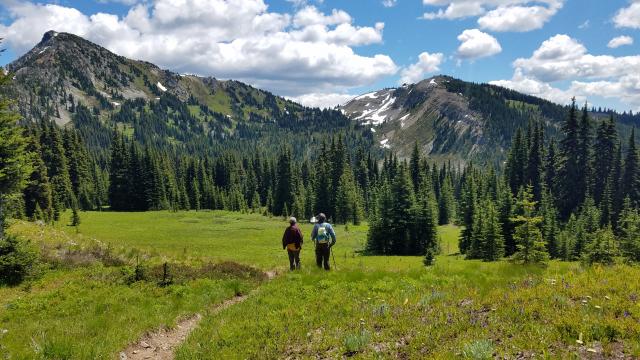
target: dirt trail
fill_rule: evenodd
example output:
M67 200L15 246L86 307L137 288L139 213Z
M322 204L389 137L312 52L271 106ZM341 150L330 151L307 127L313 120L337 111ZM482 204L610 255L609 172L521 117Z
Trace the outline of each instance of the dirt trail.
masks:
M174 349L184 342L187 337L198 325L202 318L201 314L197 313L178 322L175 328L170 329L162 328L147 334L119 354L120 360L134 360L151 359L170 360L174 359ZM242 302L248 298L252 293L236 296L210 309L206 314L210 316L218 313L229 307ZM275 271L268 271L266 274L269 280L273 279L277 274Z

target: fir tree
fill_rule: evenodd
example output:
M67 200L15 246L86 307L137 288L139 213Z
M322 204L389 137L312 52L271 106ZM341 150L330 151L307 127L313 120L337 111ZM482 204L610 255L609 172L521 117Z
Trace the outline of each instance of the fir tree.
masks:
M611 202L610 193L608 197L604 194L607 183L610 179L610 175L614 165L617 136L614 117L612 115L608 121L602 121L598 127L594 147L594 198L597 204L601 204L602 201Z
M518 200L517 204L523 210L523 214L512 218L513 223L518 224L515 229L514 238L516 242L517 250L513 257L514 260L526 264L530 263L545 264L549 257L542 234L539 227L544 218L534 215L536 203L532 198L531 188L527 187Z
M582 168L579 163L581 154L580 153L579 126L577 118L577 110L574 98L566 121L563 127L564 137L560 144L560 158L561 160L558 172L558 189L557 198L560 217L563 219L567 219L571 212L578 207L584 197L584 193L579 193L583 190L581 177L585 175L581 173Z
M637 207L640 206L640 168L639 170L640 161L638 151L635 142L635 129L633 129L629 138L626 157L624 163L624 169L621 186L625 198L628 196L633 207Z
M496 261L504 256L504 241L502 233L502 228L498 217L498 213L493 202L489 201L486 206L485 215L484 237L483 256L483 261Z
M32 169L27 185L24 190L23 194L25 205L25 212L28 218L35 220L40 220L47 222L53 220L52 190L48 179L46 166L42 160L40 146L33 134L29 139L28 151L31 155Z
M27 141L23 135L21 130L16 124L19 117L12 109L12 103L7 96L5 91L10 84L10 75L4 72L4 69L0 68L0 240L4 240L5 215L5 202L8 195L19 192L26 184L27 179L31 171L30 167L29 156L26 152Z

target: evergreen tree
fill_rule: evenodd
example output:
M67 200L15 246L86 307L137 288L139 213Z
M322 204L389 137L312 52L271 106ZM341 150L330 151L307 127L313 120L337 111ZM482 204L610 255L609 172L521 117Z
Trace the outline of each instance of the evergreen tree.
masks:
M409 245L411 237L410 229L412 228L413 218L413 214L415 203L415 195L407 166L403 163L399 168L398 173L395 177L391 189L391 193L393 198L390 219L391 227L390 229L393 236L391 240L391 252L396 255L404 255L410 253Z
M593 165L592 142L592 132L590 119L586 105L583 107L578 136L578 173L580 176L577 183L578 187L573 190L580 198L581 203L586 197L593 196Z
M596 232L587 246L583 261L590 265L597 263L605 265L611 265L615 263L615 258L618 254L615 236L610 228L606 228Z
M531 185L534 198L537 202L541 201L544 184L544 141L542 124L538 125L533 125L533 132L528 156L527 175L527 184Z
M418 183L420 184L417 195L412 237L412 244L410 247L409 253L413 255L436 255L439 249L439 245L437 239L437 209L435 201L435 196L430 181L424 175Z
M290 149L286 148L280 154L277 165L276 180L276 188L274 194L274 205L273 214L278 216L283 215L288 215L284 210L285 204L288 210L293 204L293 200L295 192L294 184L295 182L292 166L292 162ZM326 196L329 194L323 194Z
M604 195L606 185L610 179L610 175L614 164L616 147L617 136L614 117L612 115L608 121L602 121L597 129L596 138L594 146L594 199L598 205L603 201L609 202L611 198Z
M19 192L26 184L27 179L31 171L30 167L29 156L26 152L27 141L23 135L21 129L16 124L19 117L12 109L12 103L8 98L6 89L10 84L10 76L0 67L0 240L4 240L5 217L6 215L5 204L7 196Z
M110 162L109 171L110 175L109 188L109 202L112 210L126 210L130 209L130 203L128 197L130 188L128 175L129 163L129 159L125 144L124 137L114 130L112 140Z
M629 139L626 157L624 163L624 169L621 186L625 198L628 196L633 207L640 207L640 168L639 170L640 161L638 151L635 142L635 129L633 129Z
M579 126L577 118L577 110L574 98L566 121L563 127L564 137L560 144L560 164L558 174L558 193L556 194L558 203L559 214L562 219L567 219L572 211L583 201L584 195L581 178L585 175L581 173L582 168L579 163L581 154L580 153Z
M502 228L498 217L498 213L493 202L489 201L486 203L485 216L484 236L483 257L483 261L496 261L504 256L504 241L502 233Z
M525 264L532 263L543 264L547 261L549 256L539 227L543 220L542 217L534 215L536 204L533 200L533 196L531 192L531 188L529 185L523 192L517 203L519 207L523 210L523 214L512 218L513 223L518 224L515 229L514 238L516 242L517 250L513 257L514 260Z
M23 193L25 205L25 212L28 218L34 220L40 220L47 222L53 220L53 203L51 186L48 179L46 166L42 160L40 146L34 135L28 137L29 144L26 150L31 154L32 170L29 179Z
M438 204L439 224L443 225L452 223L455 218L455 205L456 203L453 191L451 178L447 176L444 181L440 192L440 196L438 200Z
M621 249L623 254L627 260L634 262L640 262L640 214L637 209L632 209L630 202L627 198L625 209L621 213L619 225Z

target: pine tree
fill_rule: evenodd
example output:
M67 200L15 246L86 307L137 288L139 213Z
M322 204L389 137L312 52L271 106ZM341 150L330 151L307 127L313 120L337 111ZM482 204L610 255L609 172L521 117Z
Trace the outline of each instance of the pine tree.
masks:
M435 255L439 249L439 245L437 239L437 209L435 201L435 195L430 182L427 177L423 175L421 180L419 180L420 187L416 197L416 203L412 236L412 244L408 252L413 255L426 255L431 254Z
M455 205L456 203L453 191L451 178L447 176L444 181L440 192L440 196L438 200L439 225L443 225L452 223L455 218Z
M583 261L590 265L597 263L597 264L608 265L613 265L618 252L615 236L610 228L605 228L594 233L590 242L586 248L585 254L583 257Z
M130 203L128 198L130 186L129 185L128 171L129 167L129 158L125 146L124 137L114 130L112 141L109 171L110 175L109 190L109 203L112 210L126 210L130 209Z
M42 160L40 146L33 133L28 139L29 143L27 150L31 155L32 169L27 185L24 190L23 194L25 205L25 212L28 218L35 220L40 220L47 222L53 220L53 203L51 186L48 179L46 166Z
M294 184L296 180L293 173L291 153L288 148L282 151L278 159L276 177L276 189L274 193L274 205L273 214L278 216L283 215L289 215L284 210L285 204L289 210L293 204L293 200L295 192Z
M635 143L635 129L632 129L627 148L627 154L624 163L624 170L621 184L624 197L629 197L633 207L640 207L640 168L639 170L640 160L638 150Z
M522 193L517 203L524 213L511 219L514 223L518 224L515 229L514 238L516 242L517 250L513 257L514 260L526 264L532 263L545 264L549 257L542 234L539 227L543 220L542 217L534 215L536 204L533 200L533 196L531 192L531 188L529 185Z
M582 202L584 198L583 185L581 187L583 174L581 173L582 169L579 163L581 154L580 153L579 125L577 118L577 110L574 98L566 121L563 127L564 137L560 144L560 158L561 160L558 173L558 194L556 194L558 201L559 214L562 219L567 219L572 211L578 207Z
M474 217L477 211L478 196L477 191L477 184L475 179L472 175L472 169L468 168L466 171L466 176L463 181L462 187L461 202L460 206L462 223L464 227L461 233L459 241L459 248L461 253L465 254L470 247L474 230L473 226L474 222Z
M493 202L489 201L486 204L485 217L486 221L485 222L484 234L483 259L485 261L496 261L504 256L504 240L502 234L502 228L498 217L498 213Z
M590 119L586 104L584 105L582 112L579 131L579 143L578 156L579 174L581 175L578 179L578 188L574 189L581 198L581 200L593 195L593 165L592 142L592 132Z
M533 125L533 139L532 137L528 156L527 173L527 184L531 184L534 200L539 202L541 200L544 184L544 141L542 124L538 125Z
M622 252L626 259L633 262L640 262L640 214L637 209L632 209L629 201L627 201L627 205L621 214L618 227L620 232L620 240Z
M552 197L546 190L543 194L540 207L540 212L543 218L541 228L543 237L546 241L546 247L550 257L553 258L558 258L560 253L560 246L558 237L559 227L557 217L557 211L554 206Z
M16 193L22 190L26 183L28 177L31 172L29 159L29 155L25 151L27 144L26 140L17 124L19 116L12 109L12 103L9 99L5 90L10 86L10 76L0 67L0 240L4 240L5 215L5 202L8 195Z
M415 142L410 159L409 168L411 177L415 192L418 192L420 186L421 174L421 168L420 164L421 160L420 154L417 142Z
M528 142L522 130L519 127L512 143L511 151L508 156L505 171L511 191L515 194L521 186L526 185L526 177L528 150Z
M58 220L61 212L65 209L71 206L75 198L72 188L67 160L64 149L61 132L53 122L50 121L42 124L41 142L42 146L43 159L48 169L48 175L52 187L53 195L54 219Z
M611 173L615 158L617 136L614 117L612 115L608 121L602 121L598 127L594 147L594 197L596 204L600 205L602 201L609 201L612 200L604 195L606 185L610 178Z
M395 235L392 229L392 220L393 198L390 187L386 179L384 179L375 196L376 200L374 209L370 212L369 225L369 229L367 239L367 252L371 254L382 255L388 255L392 254L391 245L392 240Z
M390 217L391 230L394 235L391 241L391 250L393 255L404 255L409 253L409 245L411 236L410 229L412 228L413 216L413 211L415 204L415 196L411 179L406 165L402 164L399 168L398 173L395 177L391 188L391 192L393 199Z
M545 161L545 184L546 188L551 195L557 194L558 186L557 188L558 181L557 176L558 164L559 162L557 154L557 145L554 139L552 139L548 147L546 156Z

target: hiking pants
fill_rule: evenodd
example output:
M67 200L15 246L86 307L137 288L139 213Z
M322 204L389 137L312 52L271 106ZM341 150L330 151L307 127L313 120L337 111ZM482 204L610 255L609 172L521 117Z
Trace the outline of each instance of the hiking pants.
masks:
M290 270L300 269L300 253L299 249L298 251L287 250L289 259L290 266Z
M329 260L330 256L330 249L328 243L318 243L316 246L316 262L318 267L320 268L324 266L325 271L326 270L330 270Z

